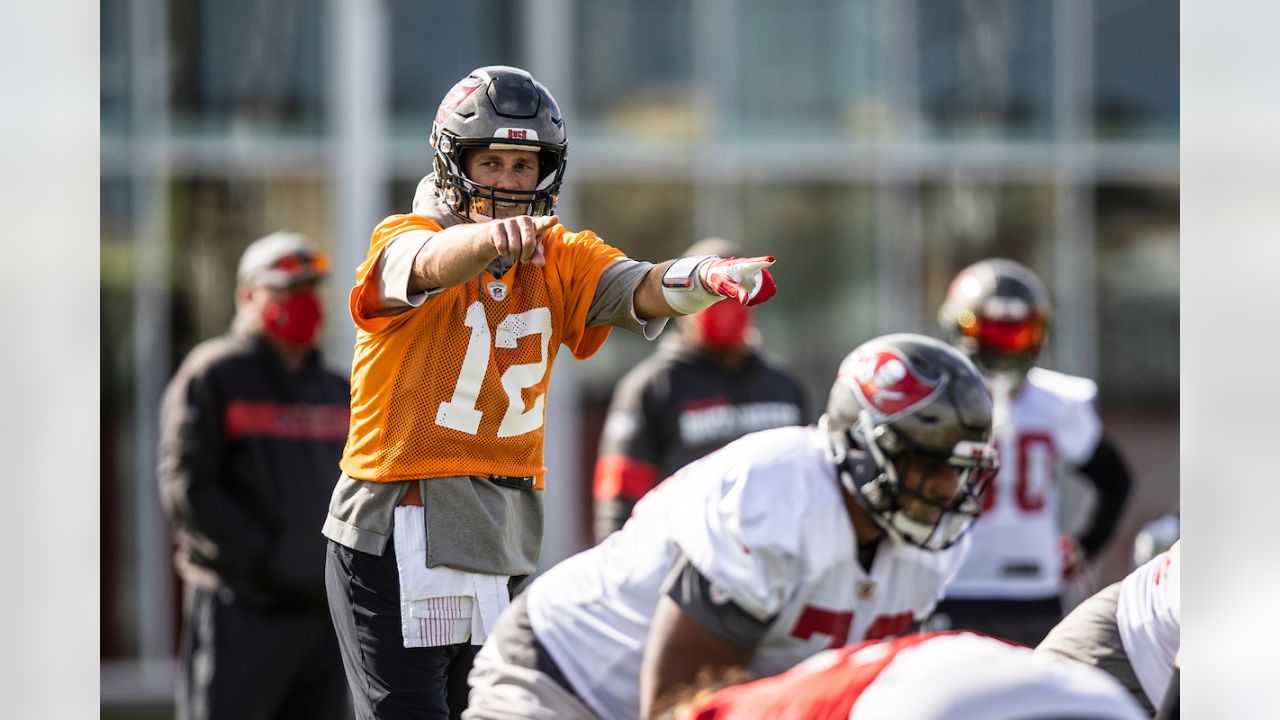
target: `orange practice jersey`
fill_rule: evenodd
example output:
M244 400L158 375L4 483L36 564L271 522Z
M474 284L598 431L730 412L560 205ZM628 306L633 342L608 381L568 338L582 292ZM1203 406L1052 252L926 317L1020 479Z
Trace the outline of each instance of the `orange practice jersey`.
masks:
M352 374L350 430L340 468L353 478L379 482L466 475L535 477L535 489L544 485L543 434L548 384L557 349L564 343L579 360L591 356L607 338L610 326L583 327L602 271L624 255L589 231L569 234L561 224L553 227L544 243L545 268L519 262L501 279L483 271L478 277L433 296L420 307L393 314L378 310L378 259L389 242L405 232L441 230L435 220L419 215L392 215L374 230L367 258L357 270L357 283L350 293L350 311L357 328Z

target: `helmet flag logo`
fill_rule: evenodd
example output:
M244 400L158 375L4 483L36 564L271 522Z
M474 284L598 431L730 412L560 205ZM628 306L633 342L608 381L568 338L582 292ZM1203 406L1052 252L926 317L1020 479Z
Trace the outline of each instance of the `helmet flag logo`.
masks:
M852 385L865 403L888 419L911 410L918 405L925 402L942 389L944 383L928 381L917 374L903 356L893 349L884 348L872 350L857 360L851 369Z

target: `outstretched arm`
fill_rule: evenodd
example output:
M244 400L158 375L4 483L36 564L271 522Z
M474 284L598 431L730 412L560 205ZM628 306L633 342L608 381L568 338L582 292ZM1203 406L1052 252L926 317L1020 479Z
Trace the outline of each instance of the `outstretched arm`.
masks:
M424 244L415 257L407 288L410 294L459 285L476 276L496 257L507 256L514 260L540 266L544 264L543 244L547 232L559 222L558 216L532 216L525 215L480 223L466 223L455 225L440 231Z
M771 256L744 258L719 258L715 256L678 258L655 265L637 287L633 299L636 315L643 320L692 314L726 298L733 298L743 305L752 306L765 302L776 293L776 286L767 268L776 260Z

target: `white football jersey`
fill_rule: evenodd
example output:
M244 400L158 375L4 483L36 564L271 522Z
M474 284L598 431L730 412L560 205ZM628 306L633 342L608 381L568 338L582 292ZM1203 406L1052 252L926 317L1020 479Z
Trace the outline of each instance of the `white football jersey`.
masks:
M1101 437L1101 423L1093 404L1097 386L1090 380L1034 367L1010 399L996 398L997 405L1009 403L995 410L993 432L1002 463L994 484L985 497L982 515L972 524L972 548L957 577L946 591L948 599L983 598L1028 599L1058 596L1062 591L1058 517L1058 482L1064 461L1079 466L1089 461Z
M1125 652L1140 684L1153 706L1159 707L1172 676L1175 658L1180 647L1180 540L1168 550L1136 569L1122 581L1117 604L1116 620Z
M822 430L792 427L753 433L691 464L644 496L623 528L598 545L559 564L533 583L527 592L531 628L582 699L603 718L637 718L640 669L649 627L665 581L681 553L711 584L711 597L721 595L761 620L773 618L748 667L757 676L773 675L824 649L897 634L932 612L944 583L957 570L965 548L965 540L940 553L883 540L868 574L858 563L855 536Z

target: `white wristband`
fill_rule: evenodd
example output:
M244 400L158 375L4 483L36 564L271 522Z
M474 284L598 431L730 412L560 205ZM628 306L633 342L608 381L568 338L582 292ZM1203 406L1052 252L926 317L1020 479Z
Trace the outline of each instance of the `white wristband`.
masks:
M672 263L663 275L662 284L664 299L670 307L683 315L695 314L724 298L707 291L700 278L700 269L705 263L720 259L717 255L682 257Z

